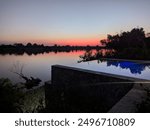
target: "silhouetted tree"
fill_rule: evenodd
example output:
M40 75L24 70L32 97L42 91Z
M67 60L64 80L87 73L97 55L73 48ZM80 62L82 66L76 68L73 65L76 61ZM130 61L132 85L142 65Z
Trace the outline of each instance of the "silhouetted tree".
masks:
M33 47L37 47L39 46L35 43L34 42Z
M133 29L129 32L122 32L121 34L111 35L109 34L107 37L107 39L104 39L100 41L102 44L109 48L119 49L128 48L138 48L145 47L146 43L145 45L145 33L143 29L144 28L135 28Z
M26 47L27 46L28 47L32 47L32 44L31 43L27 43Z

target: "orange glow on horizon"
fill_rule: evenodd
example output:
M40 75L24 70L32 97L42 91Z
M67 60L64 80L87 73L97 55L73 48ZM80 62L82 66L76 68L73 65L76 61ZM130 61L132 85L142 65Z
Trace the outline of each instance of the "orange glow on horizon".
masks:
M97 38L93 39L68 39L54 40L52 41L48 40L44 42L48 45L58 44L56 45L65 45L80 46L88 46L86 45L92 46L101 45L100 42L100 38ZM103 39L102 37L101 39Z
M88 46L86 45L92 46L101 45L100 42L101 39L105 39L105 36L101 35L100 38L97 34L97 36L87 37L88 36L84 37L82 37L78 38L80 37L76 38L78 37L70 38L72 37L68 38L64 37L65 38L50 38L46 37L32 38L20 39L22 38L17 37L13 39L12 40L10 36L9 40L2 42L5 43L9 43L7 44L12 43L10 44L17 43L22 43L26 45L26 44L30 42L31 43L43 44L49 46L53 46L54 44L61 45L59 46L64 45L79 46Z
M76 39L72 40L58 40L58 42L56 43L63 45L75 45L80 46L93 45L98 45L98 41L100 41L96 39L86 40L81 40Z

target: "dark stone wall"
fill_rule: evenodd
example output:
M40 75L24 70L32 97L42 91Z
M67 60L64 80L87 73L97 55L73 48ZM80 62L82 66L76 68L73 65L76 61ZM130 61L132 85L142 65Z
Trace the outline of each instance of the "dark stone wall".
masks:
M46 100L47 111L50 112L106 112L117 102L131 89L134 83L126 77L121 77L119 76L102 73L97 73L97 72L80 69L56 65L52 67L52 84L51 86L47 85L46 89L46 96L47 102ZM130 82L131 83L126 83L126 82Z
M95 83L110 82L128 82L132 81L127 78L122 76L119 76L110 74L102 73L88 70L80 69L69 67L62 66L56 65L54 66L52 66L52 84L56 86L59 85L68 85L66 86L71 85L83 85L87 84L87 85Z

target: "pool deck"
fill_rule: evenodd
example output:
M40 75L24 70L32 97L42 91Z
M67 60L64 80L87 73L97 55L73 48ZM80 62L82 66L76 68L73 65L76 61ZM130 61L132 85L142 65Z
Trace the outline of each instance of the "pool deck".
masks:
M146 101L148 94L147 96L147 91L145 90L150 90L150 82L149 84L141 83L143 84L138 83L133 85L135 86L118 102L107 112L110 113L138 113L142 103Z

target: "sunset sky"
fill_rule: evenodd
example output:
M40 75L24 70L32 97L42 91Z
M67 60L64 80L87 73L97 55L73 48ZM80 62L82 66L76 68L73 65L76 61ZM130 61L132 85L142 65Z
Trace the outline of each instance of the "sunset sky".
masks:
M135 27L143 27L146 32L150 32L150 0L0 0L0 43L10 44L16 42L20 42L25 43L30 42L42 43L46 45L52 45L56 44L63 45L98 45L101 39L106 38L107 34L114 34L119 33L122 31L129 31Z

